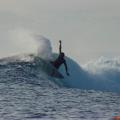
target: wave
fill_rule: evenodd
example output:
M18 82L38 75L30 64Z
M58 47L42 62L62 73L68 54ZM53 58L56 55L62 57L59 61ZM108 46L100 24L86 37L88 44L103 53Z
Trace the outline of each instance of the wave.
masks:
M114 92L120 92L120 68L119 70L120 63L118 58L114 59L110 59L100 58L98 61L94 62L90 62L82 67L69 57L66 57L66 59L68 66L70 74L70 76L67 76L65 73L64 66L61 66L60 71L64 76L64 79L60 79L49 76L47 69L51 70L49 69L50 66L46 65L46 60L43 59L33 54L28 54L30 55L24 55L16 56L5 58L0 60L0 83L7 83L11 84L16 83L16 84L21 83L34 84L38 85L42 87L59 87L76 88L90 90L96 90ZM57 56L57 54L54 54L53 56L54 60Z
M102 57L96 61L90 62L87 64L81 67L74 61L69 58L67 58L68 63L70 68L71 76L68 82L68 79L66 79L66 80L70 87L78 88L82 89L93 90L107 91L112 92L120 92L120 59L119 57L115 58L107 59L109 58Z

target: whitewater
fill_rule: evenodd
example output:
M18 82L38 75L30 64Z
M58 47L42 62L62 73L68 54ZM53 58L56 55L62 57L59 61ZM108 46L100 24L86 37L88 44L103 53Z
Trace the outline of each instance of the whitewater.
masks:
M53 54L51 46L49 39L43 38L39 41L38 50L38 54L27 54L17 55L0 59L0 120L110 120L115 115L120 115L120 67L119 69L120 63L120 57L114 58L107 58L101 57L99 60L93 61L81 66L72 58L66 56L66 60L69 68L70 76L66 76L64 66L61 66L59 71L64 75L64 79L60 79L53 77L51 77L48 73L50 69L45 63L57 58L58 54Z

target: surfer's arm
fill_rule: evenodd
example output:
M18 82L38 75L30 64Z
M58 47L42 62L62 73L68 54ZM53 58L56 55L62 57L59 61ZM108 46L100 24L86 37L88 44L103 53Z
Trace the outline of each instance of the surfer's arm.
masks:
M66 73L69 77L68 69L66 61L64 61L65 71L66 69Z
M62 50L61 51L62 47L61 43L62 43L60 39L59 41L60 45L59 46L59 54L61 54Z

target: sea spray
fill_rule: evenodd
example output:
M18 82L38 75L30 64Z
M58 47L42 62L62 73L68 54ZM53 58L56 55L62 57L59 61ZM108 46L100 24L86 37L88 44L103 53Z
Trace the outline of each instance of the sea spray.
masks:
M44 59L48 60L52 59L52 49L51 44L49 39L43 36L37 35L35 36L35 40L37 40L38 46L38 53L37 51L38 56L39 56Z
M8 33L10 33L10 38L12 46L13 49L14 47L14 54L33 53L44 59L48 60L52 58L51 55L52 57L52 49L51 44L49 39L45 37L40 35L35 35L37 34L31 31L26 29L20 28L21 29L16 29L12 30Z

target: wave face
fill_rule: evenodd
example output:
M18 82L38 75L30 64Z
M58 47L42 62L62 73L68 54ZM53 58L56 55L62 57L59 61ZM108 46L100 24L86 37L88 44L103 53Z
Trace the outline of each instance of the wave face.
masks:
M3 83L7 83L12 84L16 83L35 84L44 87L52 87L56 88L57 87L61 87L76 88L90 90L96 90L114 92L120 92L120 68L119 70L120 63L118 58L116 59L109 59L101 58L97 61L95 62L91 62L81 67L73 60L67 57L66 56L66 61L67 61L70 73L70 76L66 76L64 68L64 66L61 66L60 71L65 77L64 79L59 79L51 77L48 75L47 70L50 69L49 66L46 65L46 61L37 56L33 55L20 55L22 56L17 56L6 58L0 60L0 82ZM53 58L55 59L57 56L57 54L55 54Z

